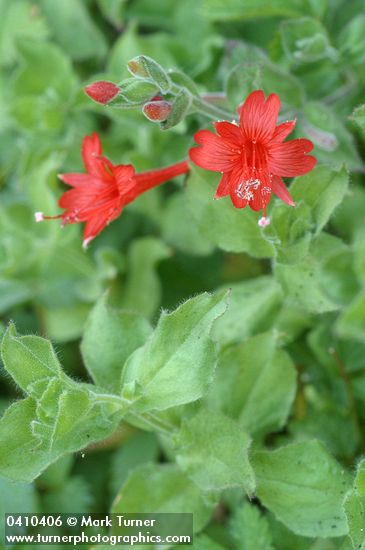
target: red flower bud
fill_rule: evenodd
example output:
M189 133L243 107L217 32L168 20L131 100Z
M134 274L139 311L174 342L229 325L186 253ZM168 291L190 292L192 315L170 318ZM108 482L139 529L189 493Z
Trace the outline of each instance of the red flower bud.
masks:
M84 90L87 95L96 102L104 105L108 103L119 94L120 88L113 83L108 81L98 81L86 86Z
M156 101L152 101L145 103L142 109L144 115L150 120L156 122L160 122L166 120L170 113L171 113L172 107L171 103L165 100L158 100Z

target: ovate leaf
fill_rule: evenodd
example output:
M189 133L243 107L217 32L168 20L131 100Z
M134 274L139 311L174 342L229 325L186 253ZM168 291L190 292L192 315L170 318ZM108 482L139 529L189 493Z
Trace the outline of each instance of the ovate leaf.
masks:
M177 456L177 461L180 466L187 474L203 491L220 490L230 487L241 487L250 494L254 492L255 484L253 472L248 459L248 451L250 443L250 438L236 422L220 413L203 409L194 417L184 421L181 429L174 439Z
M350 484L349 476L345 470L325 449L322 444L314 440L287 445L274 451L264 451L256 453L252 458L255 474L257 478L257 495L263 504L281 521L290 529L297 534L310 537L336 537L344 535L348 532L348 528L345 514L343 510L343 501Z
M297 203L305 202L310 207L315 228L316 233L319 233L322 228L326 225L336 207L341 203L348 189L349 175L345 167L343 167L338 170L333 170L326 166L319 166L306 175L295 180L290 190L294 200Z
M101 386L117 392L120 390L120 381L122 369L126 360L130 354L143 344L152 331L148 322L139 314L113 307L106 293L96 304L91 312L86 325L82 342L81 349L85 364L94 381Z
M349 536L354 550L365 550L365 466L365 460L362 460L357 467L357 473L354 482L353 490L347 495L344 506L349 527Z
M195 532L201 530L208 520L212 511L212 507L203 496L197 486L186 477L174 464L149 464L138 467L131 473L115 499L111 509L112 513L167 513L193 513L193 524Z
M243 550L273 550L272 541L268 521L260 512L259 508L246 501L243 505L236 509L230 523L230 528L232 536L236 543L237 547Z
M202 397L206 391L214 373L216 361L216 348L210 337L210 333L213 322L224 313L226 306L225 302L226 292L213 295L205 293L189 300L170 314L163 313L153 334L144 346L136 351L128 360L122 375L122 384L133 384L138 386L140 396L134 407L140 411L153 409L162 410L175 406L194 401Z
M271 332L253 337L241 344L228 347L221 354L214 383L209 394L209 401L225 413L238 421L239 425L250 434L264 434L283 427L289 414L296 390L296 373L293 363L285 352L275 349L275 336Z
M28 393L33 393L35 389L34 384L43 380L47 384L49 379L60 376L61 372L61 368L58 359L50 342L43 338L36 336L18 336L16 332L15 326L11 324L5 334L2 342L1 353L5 368L23 390Z
M270 276L263 276L226 286L231 290L229 307L225 315L218 319L213 327L212 334L215 340L224 345L235 342L239 342L256 332L268 329L271 325L272 318L278 310L282 300L282 293L280 285Z

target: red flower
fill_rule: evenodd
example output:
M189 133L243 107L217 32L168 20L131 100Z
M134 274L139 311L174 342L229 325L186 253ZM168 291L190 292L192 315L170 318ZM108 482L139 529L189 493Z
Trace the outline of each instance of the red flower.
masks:
M58 175L61 180L72 187L59 198L58 205L65 211L57 216L44 216L40 211L35 214L36 221L41 221L45 219L62 219L62 225L73 223L86 222L83 243L84 247L102 231L104 227L120 215L124 207L146 191L179 175L187 173L189 169L187 161L182 161L168 167L136 174L132 165L113 165L106 157L102 156L102 146L98 135L94 133L90 136L86 136L83 141L82 150L82 156L87 173L72 173Z
M239 110L240 125L224 121L215 123L216 134L208 130L200 130L195 135L195 141L200 145L189 150L192 162L205 169L223 173L214 198L220 198L229 194L233 204L237 208L249 207L255 211L264 210L264 217L260 219L259 224L264 227L270 222L266 217L266 208L272 193L291 206L295 205L281 177L292 177L307 174L314 166L317 159L306 154L313 150L313 143L307 139L296 139L284 142L295 126L295 121L288 121L276 126L280 105L280 98L275 94L270 94L266 100L263 91L258 90L251 93Z

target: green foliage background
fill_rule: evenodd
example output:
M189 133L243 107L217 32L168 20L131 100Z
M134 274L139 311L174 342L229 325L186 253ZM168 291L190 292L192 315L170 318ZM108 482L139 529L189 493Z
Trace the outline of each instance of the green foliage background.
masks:
M0 511L27 512L194 511L196 533L194 548L201 550L228 548L250 550L340 550L365 549L365 410L365 229L364 152L365 16L362 0L335 0L0 0L0 303L2 341L0 447ZM81 170L80 147L84 134L99 131L106 155L116 163L132 162L139 171L185 159L196 129L209 126L211 121L195 113L165 132L144 118L140 110L111 109L95 105L81 89L93 80L108 79L118 83L128 76L126 63L140 53L152 57L167 69L181 69L196 82L200 93L225 91L225 108L234 111L252 89L278 93L282 101L281 120L297 118L296 134L313 140L319 167L290 184L296 209L272 199L270 207L271 226L264 231L257 226L257 213L233 209L229 199L212 201L217 175L193 168L187 179L180 178L139 198L98 237L86 253L81 248L81 227L69 226L62 230L57 222L34 224L34 211L57 214L57 199L64 190L56 174Z

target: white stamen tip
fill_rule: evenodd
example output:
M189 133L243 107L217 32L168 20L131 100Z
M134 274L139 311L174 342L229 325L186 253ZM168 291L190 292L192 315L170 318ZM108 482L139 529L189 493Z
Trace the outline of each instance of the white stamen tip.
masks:
M34 216L35 220L37 223L40 222L44 221L44 216L42 212L35 212Z
M89 244L93 239L93 237L91 237L84 239L84 240L82 244L82 248L85 250L87 249Z
M270 219L265 217L261 217L258 222L258 224L259 226L264 228L270 225Z

